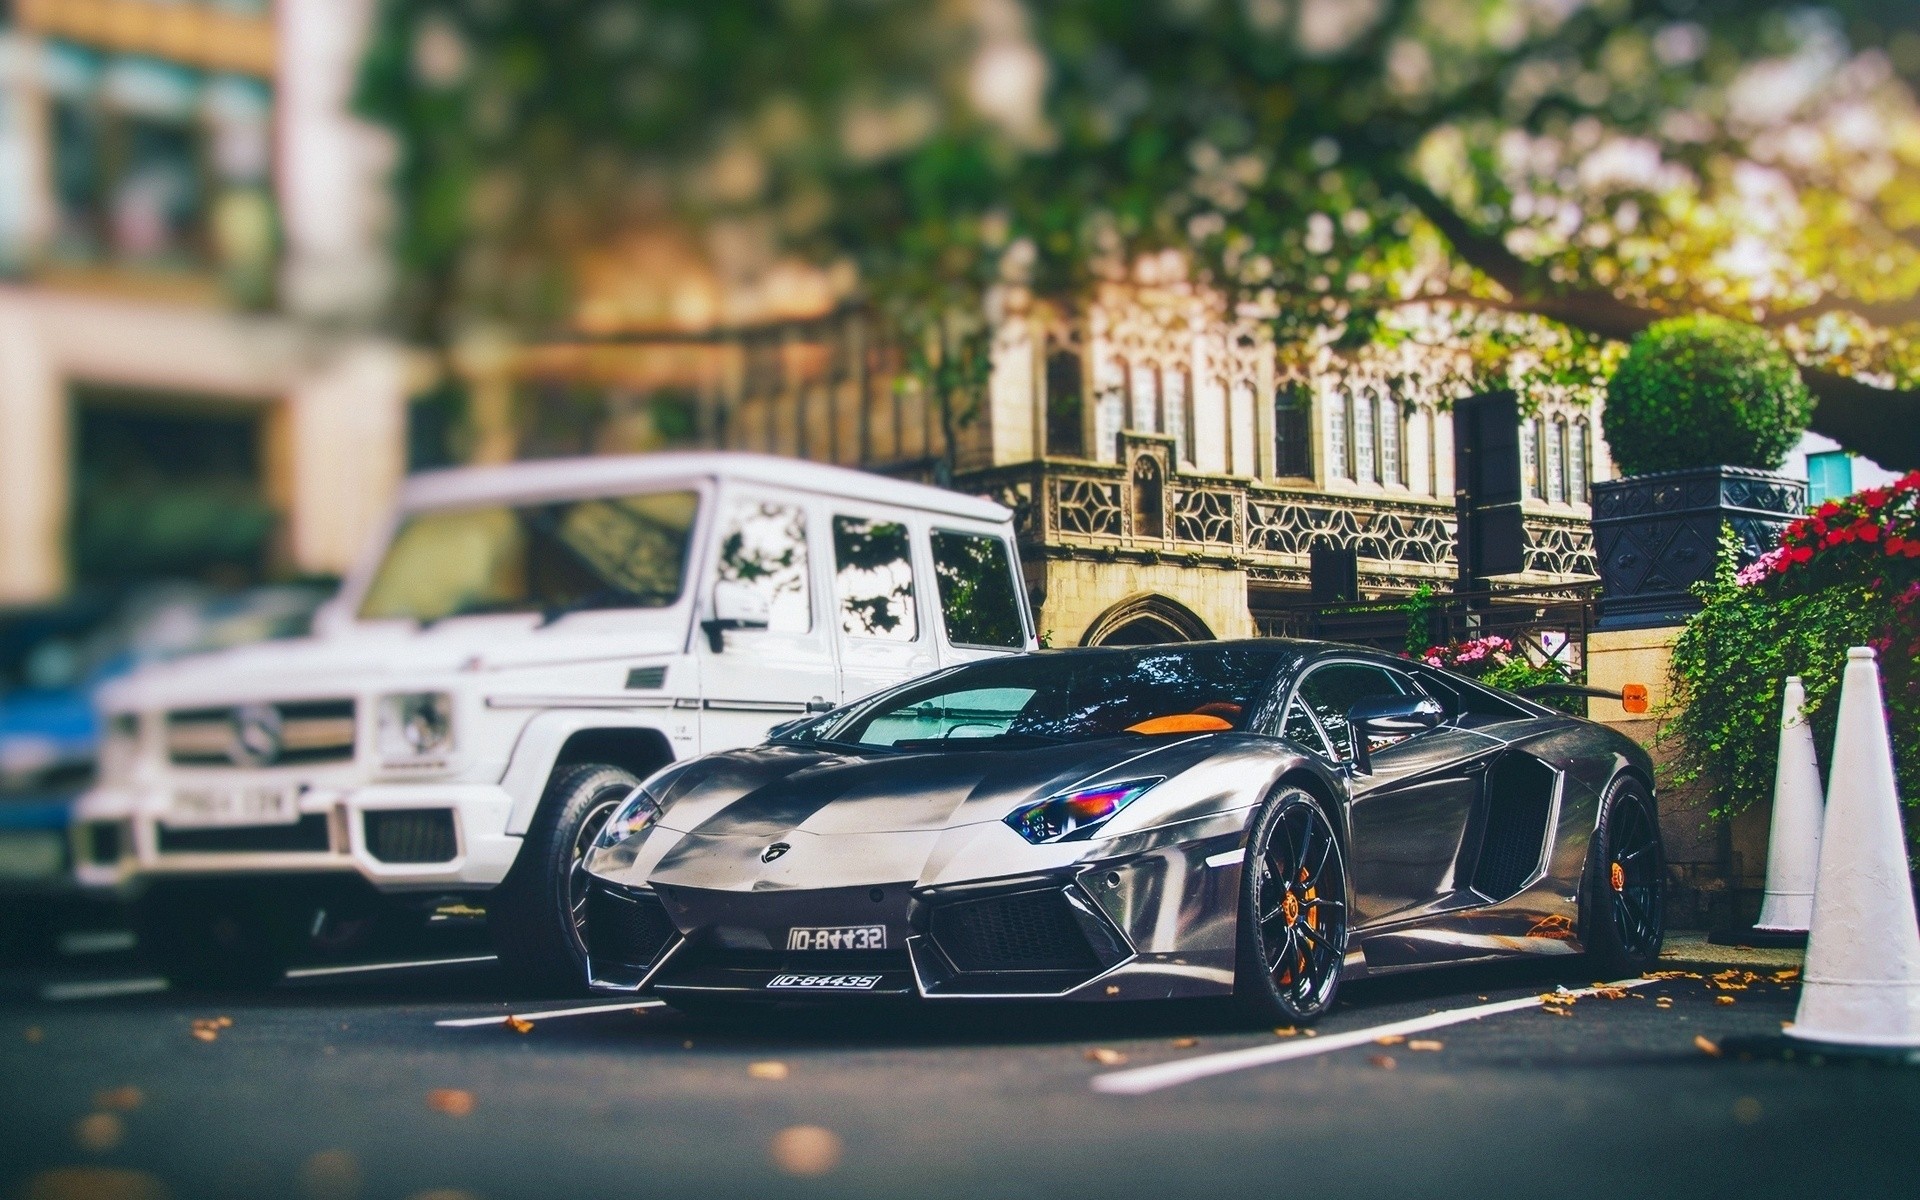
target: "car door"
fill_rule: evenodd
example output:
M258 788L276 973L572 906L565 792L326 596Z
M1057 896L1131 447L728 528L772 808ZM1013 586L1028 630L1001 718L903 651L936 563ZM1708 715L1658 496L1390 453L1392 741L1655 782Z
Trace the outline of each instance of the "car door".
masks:
M833 647L819 594L821 542L810 501L759 490L730 489L721 501L716 547L702 613L711 620L716 586L756 594L764 604L764 628L701 629L695 638L701 673L701 750L709 752L758 743L772 725L833 706L838 692Z
M935 669L934 635L922 612L926 591L912 542L920 534L903 516L835 501L830 508L834 610L833 620L841 675L839 696L844 703Z
M1371 771L1359 772L1354 761L1354 735L1346 716L1353 706L1370 698L1423 694L1407 675L1380 664L1356 660L1333 660L1314 666L1297 684L1294 701L1312 715L1333 755L1350 773L1352 797L1349 813L1356 927L1388 921L1442 900L1454 891L1453 876L1461 842L1489 758L1499 743L1469 731L1444 725L1416 735L1377 743L1370 748ZM1299 716L1290 709L1283 719L1297 721Z

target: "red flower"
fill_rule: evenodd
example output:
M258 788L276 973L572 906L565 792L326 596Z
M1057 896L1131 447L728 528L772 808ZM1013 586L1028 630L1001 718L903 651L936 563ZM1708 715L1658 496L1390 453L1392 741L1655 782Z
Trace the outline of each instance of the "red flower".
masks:
M1878 525L1866 520L1862 520L1853 527L1851 531L1859 540L1869 543L1879 542L1882 530Z
M1837 515L1840 511L1840 506L1838 502L1830 499L1824 502L1815 510L1814 515L1817 519L1816 526L1822 523L1818 518L1825 518Z
M1876 510L1884 506L1890 498L1891 494L1890 488L1872 488L1859 493L1859 501L1869 510Z
M1786 557L1796 564L1802 564L1810 560L1813 556L1813 551L1810 547L1800 546L1789 551Z

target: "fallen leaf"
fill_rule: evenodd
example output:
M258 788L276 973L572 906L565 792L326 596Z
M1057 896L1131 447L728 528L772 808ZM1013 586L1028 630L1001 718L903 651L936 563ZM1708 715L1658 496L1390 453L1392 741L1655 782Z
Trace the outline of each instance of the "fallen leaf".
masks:
M802 1125L785 1128L775 1135L769 1146L770 1157L779 1169L789 1174L808 1177L824 1175L835 1169L841 1158L843 1150L841 1139L830 1130L817 1126Z
M1397 1068L1397 1062L1391 1055L1377 1054L1369 1057L1369 1063L1377 1068L1385 1070L1393 1070Z
M218 1036L217 1030L210 1028L196 1026L191 1031L191 1036L204 1042L214 1042Z
M215 1018L213 1023L220 1029L231 1028L234 1024L233 1019L229 1016L222 1015Z
M790 1071L784 1062L769 1060L753 1062L749 1065L748 1072L750 1078L771 1081L778 1081L787 1079Z
M30 1044L38 1044L43 1040L44 1034L42 1028L38 1026L28 1026L23 1033L24 1039Z
M1173 1039L1172 1044L1174 1048L1183 1049L1194 1048L1198 1043L1198 1039L1193 1037L1182 1037Z
M1631 994L1626 989L1610 987L1600 987L1595 989L1594 993L1597 997L1612 1000L1619 1000L1628 998Z
M1664 1009L1670 1009L1673 1005L1673 1000L1669 997L1662 996L1657 998L1655 1002L1657 1008Z
M1797 969L1788 968L1776 971L1773 975L1773 979L1777 982L1786 982L1800 978L1801 971Z
M683 1041L683 1049L691 1050L694 1044L691 1040Z
M102 1090L96 1093L93 1101L96 1108L122 1112L132 1112L144 1103L144 1094L137 1086L126 1085L120 1087Z
M1478 995L1477 998L1480 1001L1487 1001L1490 997L1486 995Z
M1317 1030L1312 1029L1308 1029L1304 1031L1304 1035L1309 1038L1313 1038L1318 1036Z
M1273 1031L1276 1036L1283 1037L1292 1037L1297 1035L1299 1031L1296 1027L1290 1026L1275 1027Z
M1127 1056L1121 1052L1108 1048L1091 1048L1086 1051L1084 1057L1103 1066L1112 1066L1122 1064L1127 1061Z
M117 1147L124 1137L125 1129L124 1122L117 1114L109 1112L93 1112L75 1123L73 1133L75 1142L81 1149L94 1153L105 1153Z
M1694 1046L1702 1053L1712 1057L1720 1057L1722 1048L1717 1043L1702 1035L1696 1035L1693 1040Z
M1393 1034L1395 1035L1385 1035L1374 1039L1375 1043L1380 1045L1387 1046L1395 1045L1405 1043L1408 1039L1403 1035Z
M300 1192L309 1200L357 1200L363 1185L362 1171L355 1157L349 1152L337 1149L320 1151L310 1156L300 1168L297 1179Z
M1728 995L1721 995L1714 998L1717 1005L1731 1005L1735 1003L1735 998Z
M441 1088L430 1091L427 1096L428 1106L433 1110L452 1117L465 1117L474 1110L475 1100L471 1092L461 1089Z
M1733 1107L1733 1116L1740 1124L1749 1125L1756 1123L1762 1115L1762 1106L1756 1098L1749 1096L1743 1096L1736 1100Z
M1105 989L1105 994L1109 996L1115 996L1120 994L1120 987L1117 985L1107 985Z
M508 1015L503 1022L505 1028L520 1034L529 1033L534 1027L534 1022L515 1015Z
M1441 1050L1444 1044L1442 1041L1429 1039L1416 1039L1408 1042L1408 1050L1416 1052L1436 1052Z

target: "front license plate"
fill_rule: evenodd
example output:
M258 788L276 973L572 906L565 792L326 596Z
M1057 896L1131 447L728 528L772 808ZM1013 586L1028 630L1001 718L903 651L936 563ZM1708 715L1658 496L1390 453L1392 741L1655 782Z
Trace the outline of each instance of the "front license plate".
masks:
M790 929L787 947L788 951L863 951L884 950L886 946L886 927L882 925L835 927L794 927Z
M178 827L214 827L292 824L299 819L296 793L291 789L254 787L250 788L182 789L176 792L166 819L168 825Z
M881 982L881 975L831 974L782 974L772 978L766 985L768 989L871 990Z

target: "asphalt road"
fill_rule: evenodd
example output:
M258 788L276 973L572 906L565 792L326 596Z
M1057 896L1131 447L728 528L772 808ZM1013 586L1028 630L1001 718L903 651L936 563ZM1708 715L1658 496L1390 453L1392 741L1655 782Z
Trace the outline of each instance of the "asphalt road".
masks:
M1720 1045L1728 1038L1773 1036L1794 1011L1796 987L1773 981L1778 962L1747 962L1758 979L1734 991L1686 976L1566 1005L1567 1016L1532 1007L1414 1035L1421 1041L1357 1046L1240 1069L1138 1095L1104 1094L1093 1082L1115 1072L1246 1048L1305 1044L1207 1006L1023 1007L782 1015L740 1023L701 1023L661 1007L539 1018L519 1032L504 1017L607 1003L604 999L514 997L489 961L297 978L260 997L197 998L163 992L59 1000L120 977L59 967L0 974L0 1196L366 1198L938 1197L1327 1196L1726 1196L1911 1194L1913 1130L1920 1127L1920 1070L1736 1056ZM1458 970L1350 986L1317 1037L1594 982L1574 967Z

